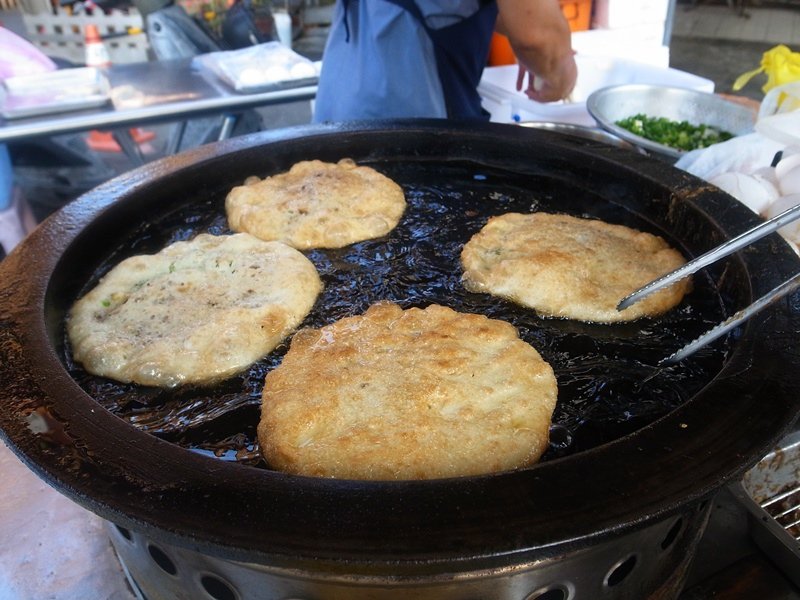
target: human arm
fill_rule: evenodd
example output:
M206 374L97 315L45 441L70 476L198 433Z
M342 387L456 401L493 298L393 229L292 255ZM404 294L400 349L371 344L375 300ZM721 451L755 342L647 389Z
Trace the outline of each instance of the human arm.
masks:
M574 87L577 76L577 69L571 44L571 32L558 0L497 0L499 14L496 27L497 31L507 36L520 66L516 89L523 90L529 98L542 102L550 102L566 98Z

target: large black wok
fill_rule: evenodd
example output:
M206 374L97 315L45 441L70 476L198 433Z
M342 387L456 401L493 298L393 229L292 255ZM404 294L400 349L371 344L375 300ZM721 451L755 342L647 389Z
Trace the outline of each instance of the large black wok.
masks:
M34 472L72 499L113 522L159 540L223 557L284 564L347 563L353 571L405 573L492 566L561 554L639 527L707 498L762 457L790 427L800 408L800 355L795 345L800 319L794 298L763 311L726 339L678 366L659 371L657 362L717 321L787 279L800 264L790 248L775 234L700 274L685 303L664 318L613 327L540 319L529 311L459 291L457 262L444 279L408 276L440 260L449 262L489 215L509 210L557 210L630 224L662 235L691 257L758 223L755 216L727 195L659 161L592 141L514 126L412 122L388 122L350 126L318 126L262 133L204 147L148 165L92 190L51 217L0 265L0 431L8 444ZM187 390L166 396L91 378L71 362L63 324L68 307L99 275L130 253L152 251L202 230L227 233L221 206L226 191L250 175L276 173L303 159L337 160L347 156L392 175L404 186L411 201L396 241L378 240L336 253L310 253L326 279L326 292L308 322L315 325L364 310L372 301L386 296L408 305L441 302L511 320L554 366L562 391L551 448L540 465L490 476L419 482L354 482L287 476L261 463L251 438L261 377L280 360L280 351L247 373L214 390ZM181 414L161 421L198 423L186 428L157 425L167 408ZM402 269L379 253L389 247L404 257ZM223 397L220 414L198 416Z

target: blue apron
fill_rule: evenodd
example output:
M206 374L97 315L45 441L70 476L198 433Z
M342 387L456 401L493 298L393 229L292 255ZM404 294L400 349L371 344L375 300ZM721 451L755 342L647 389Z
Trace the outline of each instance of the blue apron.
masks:
M351 4L358 4L358 0L342 0L337 6L337 11L323 56L323 63L313 117L314 122L380 118L423 117L488 119L488 115L481 107L477 86L485 66L497 11L495 0L479 0L476 11L438 29L429 26L416 2L405 0L384 0L387 6L378 8L376 0L366 0L352 24L348 13ZM394 11L403 17L400 21L395 21Z
M490 115L482 107L477 89L483 70L487 63L490 43L498 12L494 0L482 0L480 9L471 16L451 25L438 29L429 27L424 16L414 0L386 0L404 9L417 19L427 33L433 45L439 77L449 118L476 118L488 120Z

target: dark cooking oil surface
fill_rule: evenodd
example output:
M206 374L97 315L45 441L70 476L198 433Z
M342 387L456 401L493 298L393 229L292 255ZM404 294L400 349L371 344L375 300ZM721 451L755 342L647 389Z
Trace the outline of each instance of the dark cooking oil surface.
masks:
M696 277L693 291L678 308L659 318L624 324L602 325L539 317L534 311L488 295L468 293L461 284L460 252L465 242L484 225L489 216L511 212L547 211L599 218L664 235L633 214L579 186L546 177L497 171L470 164L380 164L375 167L395 179L405 189L408 207L398 227L386 237L336 249L305 252L317 267L325 287L303 326L319 327L341 318L362 313L374 302L388 299L406 307L442 304L464 312L476 312L512 323L555 370L560 395L554 416L550 447L543 460L591 448L631 433L671 411L707 384L722 364L722 351L704 352L674 367L658 370L657 362L722 319L722 301L706 279ZM171 390L125 385L89 375L66 357L72 375L99 404L137 428L184 447L224 459L266 467L258 451L255 433L260 413L260 396L265 374L280 363L289 341L242 374L212 387L188 387ZM156 252L170 243L204 232L228 234L222 196L193 204L143 226L98 269L96 278L130 254Z

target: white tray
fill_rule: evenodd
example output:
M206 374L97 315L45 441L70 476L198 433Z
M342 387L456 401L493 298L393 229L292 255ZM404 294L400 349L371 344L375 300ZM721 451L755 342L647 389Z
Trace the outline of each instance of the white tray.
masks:
M320 66L278 42L269 42L237 50L216 52L193 57L193 64L200 69L209 71L237 92L247 94L316 84Z
M47 114L93 108L105 105L110 99L110 85L106 76L98 68L87 67L61 70L46 73L8 78L2 83L2 99L0 103L0 115L7 119L23 118Z

